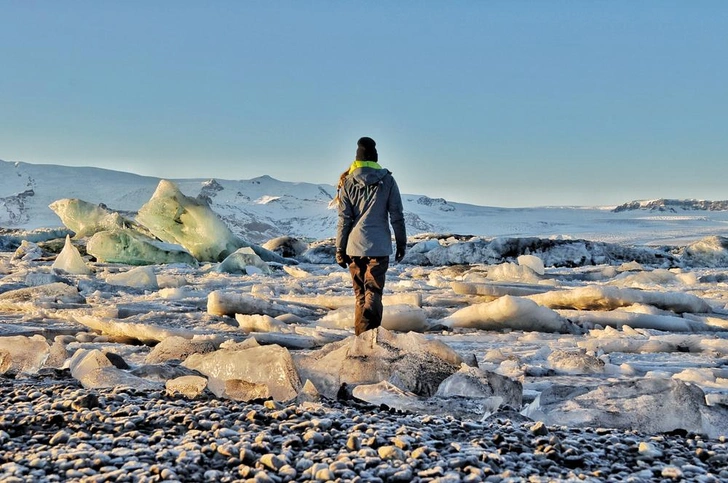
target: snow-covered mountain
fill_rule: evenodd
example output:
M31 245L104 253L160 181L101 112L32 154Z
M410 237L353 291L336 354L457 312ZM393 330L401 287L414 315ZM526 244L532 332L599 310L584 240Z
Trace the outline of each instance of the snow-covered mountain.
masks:
M612 207L563 207L503 208L469 205L416 194L403 194L408 235L431 232L474 235L488 237L502 236L523 237L528 236L574 238L643 244L662 244L695 240L708 235L725 235L728 231L728 211L704 211L699 214L683 209L662 213L658 216L639 210L617 211ZM252 179L234 180L212 179L172 179L186 195L205 199L235 233L253 242L260 243L278 236L287 235L317 240L335 237L337 214L327 206L335 194L334 185L279 181L266 175ZM105 169L0 161L0 227L25 229L62 226L61 220L47 207L51 202L64 198L77 198L133 215L152 195L160 179Z
M656 200L643 200L633 201L618 206L613 210L616 212L635 210L640 210L664 212L668 211L676 213L678 210L691 211L703 210L704 211L728 211L728 200L716 201L700 200L690 199L686 200L674 199L658 199Z

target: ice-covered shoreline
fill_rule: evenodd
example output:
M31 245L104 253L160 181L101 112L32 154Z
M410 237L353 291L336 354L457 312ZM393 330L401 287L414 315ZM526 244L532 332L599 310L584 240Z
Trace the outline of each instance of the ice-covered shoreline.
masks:
M72 382L11 381L0 381L0 400L7 402L0 421L0 478L4 481L247 481L370 481L649 481L657 479L701 481L722 481L728 478L728 448L725 439L709 440L685 431L654 435L603 428L572 429L523 421L504 413L482 421L464 421L449 417L421 416L388 410L364 404L329 401L325 404L286 405L269 401L263 404L213 399L188 400L152 391L140 391L130 387L85 391Z
M724 442L728 428L728 240L716 235L681 246L659 247L558 237L481 237L429 234L411 236L404 263L389 266L382 328L353 337L353 301L348 273L334 264L331 240L312 243L290 237L276 238L259 247L233 233L204 200L184 196L173 183L163 181L135 218L78 200L60 200L53 205L70 230L2 231L0 242L0 371L8 398L20 402L4 408L2 439L13 445L37 445L32 461L13 451L5 452L7 476L31 479L31 471L65 470L63 478L98 480L138 472L174 478L247 479L281 481L341 478L382 481L517 480L531 474L541 478L636 479L687 477L711 482L725 476L712 464L726 461ZM149 449L128 446L150 442L164 446L165 466L148 466ZM82 471L67 461L66 453L83 457L92 451L98 460ZM352 415L372 427L341 427L337 420ZM267 447L285 431L291 447ZM41 440L22 429L29 420L40 428ZM207 465L187 475L178 459L186 463ZM607 472L601 460L630 462ZM669 437L683 437L683 448L669 449ZM229 416L242 423L231 431L221 423ZM241 453L236 437L254 445Z

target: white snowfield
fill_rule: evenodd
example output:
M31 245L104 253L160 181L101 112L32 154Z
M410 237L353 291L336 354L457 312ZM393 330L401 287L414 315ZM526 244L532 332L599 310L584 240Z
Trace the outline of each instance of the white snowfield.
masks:
M43 202L74 198L129 211L120 219L75 203L103 223L84 223L85 236L65 237L74 228L58 229L58 223L28 201L62 183L71 170L2 162L0 186L38 190L37 195L0 195L20 227L53 226L52 231L2 232L0 260L0 373L21 378L51 368L66 369L88 390L119 385L177 388L189 398L206 391L222 398L291 400L316 393L333 398L345 383L357 398L404 409L479 419L507 408L522 411L525 416L556 425L627 428L651 433L683 429L715 437L728 434L728 267L722 225L725 212L704 212L693 218L669 212L643 219L644 212L614 212L604 209L545 208L518 210L472 207L412 196L407 209L428 223L422 235L412 234L405 263L391 265L387 279L383 328L353 337L353 297L348 273L333 263L331 213L317 210L330 194L321 186L282 183L271 179L162 185L164 193L174 193L182 208L137 219L135 212L151 198L159 181L138 183L132 204L131 188L139 177L120 176L117 190L109 189L112 174L91 170L86 174L107 179L105 191L92 182L74 192L59 192ZM129 229L134 238L166 243L159 262L143 266L99 260L85 252L92 236ZM238 251L251 222L259 235L309 237L304 253L264 258L287 244L258 245L265 239L250 239L249 248ZM218 213L232 235L224 244L193 244L205 238L186 231L189 226L209 227ZM267 215L247 210L250 220L232 224L228 219L253 205L269 210ZM186 204L197 189L214 202ZM106 253L125 252L116 244L106 241ZM478 237L440 236L433 232L473 234ZM674 241L670 249L645 243ZM258 229L285 212L269 229ZM134 256L149 256L148 244ZM183 253L192 258L165 259Z

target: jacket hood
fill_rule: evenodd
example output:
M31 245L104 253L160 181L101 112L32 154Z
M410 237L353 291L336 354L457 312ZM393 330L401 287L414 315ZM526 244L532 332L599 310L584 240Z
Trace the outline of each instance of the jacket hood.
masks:
M350 175L356 183L364 185L373 185L378 183L391 172L390 171L382 168L378 169L369 167L362 167L354 170Z

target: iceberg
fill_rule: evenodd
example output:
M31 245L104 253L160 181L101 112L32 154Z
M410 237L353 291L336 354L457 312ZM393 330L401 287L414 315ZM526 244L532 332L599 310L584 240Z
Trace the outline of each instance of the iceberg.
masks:
M136 220L147 228L160 240L181 245L199 261L212 262L219 262L239 248L249 245L234 235L227 226L210 208L205 202L184 195L172 181L161 180L151 199L139 209Z
M58 215L64 225L75 233L75 238L80 238L90 236L99 231L111 231L129 226L134 223L130 220L124 219L119 213L108 210L106 207L94 204L78 199L60 199L50 204L49 208Z
M66 237L64 246L61 252L56 258L52 265L52 269L61 271L69 274L82 275L89 275L93 273L91 269L86 264L77 249L72 245L69 234Z
M120 229L113 231L103 231L95 233L87 242L87 252L95 257L99 262L110 263L120 263L134 265L166 264L181 263L196 266L199 262L185 249L179 245L161 242L142 234L129 229Z

